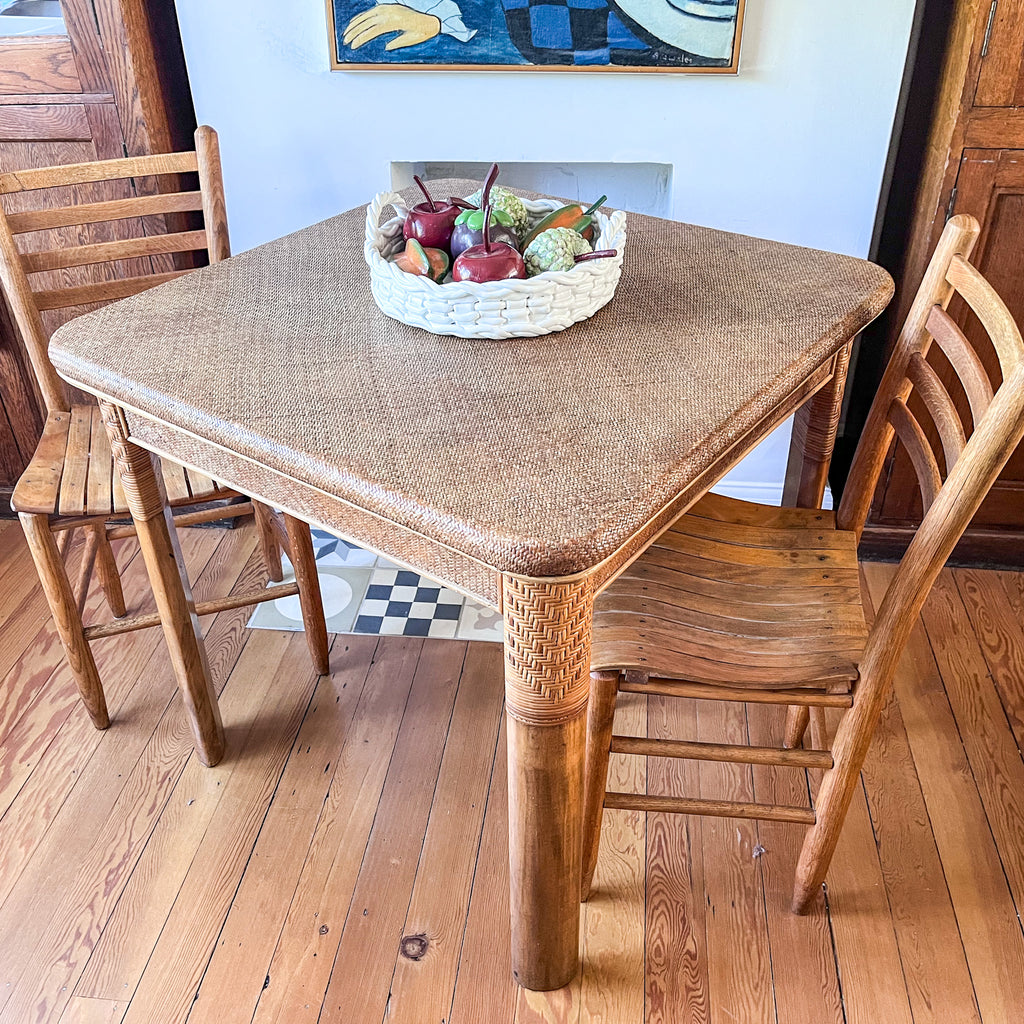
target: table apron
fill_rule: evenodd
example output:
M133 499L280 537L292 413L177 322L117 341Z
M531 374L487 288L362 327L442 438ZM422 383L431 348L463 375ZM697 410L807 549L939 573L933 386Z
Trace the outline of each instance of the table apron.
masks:
M134 410L123 411L131 440L143 447L195 469L243 493L401 563L422 574L439 581L499 611L502 606L502 571L397 523L389 521L266 466ZM838 357L834 354L808 375L783 401L773 408L611 555L584 572L548 581L588 579L595 595L608 585L665 530L772 431L833 379Z
M386 520L258 463L179 429L130 410L124 410L131 440L143 447L193 468L247 495L385 556L439 581L492 608L499 609L501 600L501 573L468 556L423 536L415 531Z

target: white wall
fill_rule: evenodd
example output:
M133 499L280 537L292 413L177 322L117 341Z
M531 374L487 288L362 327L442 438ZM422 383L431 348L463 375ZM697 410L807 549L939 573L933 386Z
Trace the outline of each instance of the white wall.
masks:
M913 0L748 0L739 76L587 73L329 72L326 18L323 0L248 0L244 3L176 0L197 116L220 131L233 248L239 251L361 203L391 183L391 161L617 161L671 163L673 218L863 256L867 252L912 20ZM781 429L729 476L743 491L780 493L789 429Z

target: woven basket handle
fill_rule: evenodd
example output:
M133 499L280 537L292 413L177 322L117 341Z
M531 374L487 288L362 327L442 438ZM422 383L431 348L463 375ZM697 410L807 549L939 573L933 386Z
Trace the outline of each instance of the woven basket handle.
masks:
M366 214L365 237L364 247L368 250L373 247L379 249L386 238L381 230L380 221L381 213L386 206L392 206L403 220L408 210L403 198L396 192L389 191L378 193L368 206Z

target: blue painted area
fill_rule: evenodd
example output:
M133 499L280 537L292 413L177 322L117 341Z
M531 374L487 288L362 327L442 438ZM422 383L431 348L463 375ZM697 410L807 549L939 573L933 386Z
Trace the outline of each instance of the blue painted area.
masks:
M641 50L647 48L646 44L630 31L616 13L612 10L608 17L607 27L608 43L610 48Z
M351 18L375 5L364 0L334 0L338 56L342 62L394 64L495 64L525 65L529 63L513 44L509 35L502 6L494 0L457 0L465 25L477 33L466 43L443 34L420 44L391 51L385 49L386 44L396 37L394 33L378 37L357 49L343 45L344 30ZM530 0L520 0L524 8Z
M338 58L343 62L374 64L549 65L606 66L612 64L660 67L723 65L728 61L705 58L662 42L629 20L611 0L456 0L462 21L473 37L464 42L444 32L424 42L390 51L385 46L398 37L396 32L385 33L354 50L343 43L344 32L351 19L375 5L364 0L334 0ZM671 5L692 16L714 20L736 20L736 0L648 0L653 5ZM416 0L416 10L429 10L429 0Z
M570 27L568 7L549 4L535 4L530 7L530 23L533 42L537 47L556 49L568 49L572 47L572 35Z

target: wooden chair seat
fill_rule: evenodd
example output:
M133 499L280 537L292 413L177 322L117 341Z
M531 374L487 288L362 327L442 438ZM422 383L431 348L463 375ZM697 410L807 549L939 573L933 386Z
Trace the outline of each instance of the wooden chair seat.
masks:
M68 411L52 411L47 416L42 436L33 457L17 485L11 500L12 508L19 512L66 516L108 517L112 515L128 515L129 511L113 461L110 445L98 405L75 405ZM191 505L236 494L206 476L166 460L161 460L162 475L171 506Z
M1024 434L1024 340L1005 302L968 259L981 231L976 219L957 214L947 222L874 397L836 515L814 509L766 507L709 495L679 520L596 600L591 680L587 716L582 895L588 895L596 866L604 808L786 821L808 825L795 873L792 909L802 914L821 890L898 662L935 578ZM708 799L699 795L622 792L607 789L610 753L822 771L812 805ZM613 734L614 712L619 691L691 699L789 705L779 747ZM924 519L866 630L855 550L894 441L906 450L921 491ZM946 309L955 292L963 302L969 328L982 344L980 351ZM818 492L798 495L801 506L821 502L824 475ZM844 709L832 736L824 708ZM933 342L945 358L934 366L927 361ZM998 362L996 384L985 360ZM812 748L800 748L809 727Z
M855 533L836 530L833 512L761 506L718 495L707 495L613 582L595 603L592 667L595 671L614 669L702 683L763 689L814 688L846 693L857 676L867 630L860 602Z

